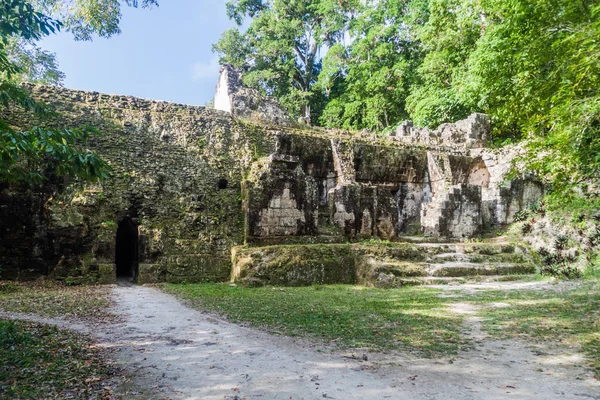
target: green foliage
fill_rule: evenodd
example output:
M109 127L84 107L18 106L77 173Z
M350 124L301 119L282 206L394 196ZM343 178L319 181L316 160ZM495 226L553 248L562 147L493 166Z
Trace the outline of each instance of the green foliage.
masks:
M435 127L441 123L454 121L463 118L473 111L462 98L462 83L466 72L465 64L471 51L475 48L482 29L481 15L482 11L480 2L475 0L430 0L427 21L417 31L417 37L421 42L424 56L421 64L418 69L419 77L419 82L411 87L411 92L407 100L407 108L412 118L417 125Z
M134 7L151 8L159 5L157 0L80 0L74 2L62 0L31 0L31 2L36 8L62 22L66 30L73 33L75 40L93 40L94 35L105 38L109 38L113 36L122 33L119 26L122 15L121 9L123 4L127 6Z
M415 70L420 62L419 44L411 39L414 28L409 22L419 20L418 16L425 13L426 3L419 1L408 2L404 0L368 1L361 7L358 17L351 22L349 33L353 39L349 46L338 43L330 48L323 61L323 68L319 76L318 86L327 94L328 102L320 121L323 125L351 129L382 129L408 117L405 107L405 102L410 86L415 80Z
M586 0L391 0L352 3L315 0L298 3L290 0L240 0L228 4L228 15L240 25L249 19L248 29L243 32L236 28L225 33L215 48L221 55L221 60L244 70L246 83L278 98L293 113L304 115L310 110L314 121L329 127L384 130L406 118L413 119L417 125L433 127L463 118L474 111L491 115L494 129L493 141L499 144L516 143L527 138L523 160L526 168L553 185L548 204L588 210L599 208L598 182L600 171L600 53L597 43L600 32L600 5Z
M510 1L490 0L478 2L452 2L432 0L430 4L431 15L420 35L427 53L420 69L422 83L415 87L408 101L409 110L417 123L432 125L460 118L473 111L485 112L492 116L496 138L527 138L527 153L524 158L527 168L552 184L559 205L577 206L578 197L599 206L598 198L584 186L596 182L600 174L600 95L597 87L600 77L600 52L597 47L597 38L600 33L600 6L581 0L528 0ZM583 193L575 187L583 187Z
M100 157L89 151L79 151L77 144L86 141L90 134L98 134L92 129L66 129L58 131L48 130L37 127L27 131L18 131L10 129L7 125L0 120L0 182L22 182L33 184L40 183L50 177L75 176L83 180L92 181L107 178L108 166Z
M149 8L158 5L157 0L144 0L140 2L136 0L128 0L123 2L118 0L80 0L76 1L56 0L33 0L13 2L10 0L7 5L14 4L33 7L39 14L56 21L61 21L61 26L67 31L71 32L76 40L91 40L96 36L104 38L109 38L120 33L119 23L122 15L121 10L122 4L133 7ZM60 85L66 76L59 69L55 54L42 49L34 42L40 38L25 38L20 36L9 39L5 50L7 59L19 68L14 74L13 79L17 81L25 81L37 83Z
M323 96L321 90L316 90L315 85L322 67L319 55L342 38L349 19L350 13L354 6L353 2L339 3L333 0L305 0L299 1L285 0L263 1L259 0L247 1L230 1L227 6L228 15L240 25L245 17L251 18L248 28L242 33L237 27L226 31L213 48L220 55L220 63L228 63L244 71L244 83L275 97L293 114L316 119L322 110Z
M14 37L9 39L6 48L6 53L10 61L14 63L18 70L15 74L13 80L18 81L26 81L41 84L45 84L60 85L65 78L65 74L59 70L58 64L55 54L42 49L33 40L25 40L21 38Z
M545 248L541 248L537 251L542 261L542 265L540 271L542 275L554 276L559 278L572 279L581 277L581 271L574 264L576 260L576 257L572 255L565 255L562 251L568 241L568 238L559 236L555 242L555 248L553 252Z
M74 129L52 130L36 127L27 131L21 131L10 126L0 118L0 182L7 182L11 183L22 182L30 184L39 183L51 177L74 176L80 179L92 181L107 178L108 165L100 158L88 150L81 149L81 146L91 134L99 134L93 129ZM59 30L61 23L33 9L32 5L23 0L10 0L3 3L0 8L0 111L12 107L24 108L42 118L46 117L52 113L42 104L30 98L27 92L12 82L21 69L8 59L6 49L11 39L20 39L29 41L38 40L44 36Z

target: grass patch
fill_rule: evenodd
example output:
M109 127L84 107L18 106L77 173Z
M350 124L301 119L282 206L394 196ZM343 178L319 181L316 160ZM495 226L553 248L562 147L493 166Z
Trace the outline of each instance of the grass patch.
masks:
M89 341L71 332L46 325L26 322L0 320L0 398L23 399L62 398L102 398L110 393L104 390L101 384L115 372L105 363L99 351L91 346Z
M439 296L439 290L424 288L407 288L400 290L387 290L345 285L334 285L276 288L255 288L233 287L226 284L167 284L160 287L185 300L194 307L218 313L235 322L246 322L253 326L267 329L272 332L295 336L299 335L322 339L344 348L368 348L374 350L399 349L418 351L426 355L455 354L463 343L460 337L461 316L446 313L444 305L447 301Z
M92 318L96 320L112 317L107 310L110 303L109 288L101 286L67 286L60 283L45 281L32 283L0 282L0 309L9 312L16 312L29 313L52 317L73 318Z
M562 290L522 290L504 292L494 291L479 293L471 297L467 296L464 300L470 300L482 304L484 308L482 312L485 330L496 337L505 338L519 337L530 342L573 347L584 352L588 357L590 366L595 372L595 376L600 376L600 285L598 281L592 282L583 282L579 287ZM491 307L488 302L506 302L511 307Z
M462 317L447 310L451 303L465 302L479 306L484 329L494 337L502 339L517 338L549 346L570 347L583 352L589 358L589 365L600 377L600 282L596 281L567 282L557 285L540 282L541 290L523 289L465 291L458 289L444 291L422 287L407 287L399 289L379 289L345 285L328 285L307 287L265 288L230 287L226 284L161 285L161 288L185 300L195 308L212 311L225 316L233 322L246 322L253 326L292 336L298 335L317 338L336 344L342 348L365 347L374 350L398 349L418 351L426 355L453 354L470 344L460 334ZM493 303L507 303L505 308Z

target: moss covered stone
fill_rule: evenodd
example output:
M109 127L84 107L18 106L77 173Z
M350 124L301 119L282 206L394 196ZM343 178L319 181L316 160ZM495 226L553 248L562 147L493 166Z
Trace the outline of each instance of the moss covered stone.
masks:
M259 246L278 245L260 250L240 250L233 263L233 279L274 284L347 283L357 282L356 268L369 257L380 263L407 262L420 263L440 248L427 249L411 244L387 246L380 243L344 244L363 239L401 240L404 234L426 233L455 239L473 235L509 222L516 211L541 194L540 187L530 182L514 182L506 191L498 188L506 170L502 152L429 142L408 143L403 139L333 130L257 125L239 120L228 113L207 108L44 86L25 85L33 97L54 107L56 114L42 120L17 107L3 110L2 118L15 127L26 129L39 125L49 128L94 126L103 134L91 138L86 146L100 154L112 168L110 179L94 184L65 180L48 182L34 189L3 185L0 189L0 218L4 231L0 241L2 278L30 280L40 276L108 282L108 270L100 267L117 263L116 239L121 222L128 221L137 252L132 274L141 282L189 282L224 281L230 278L232 267L231 249L247 243ZM391 269L388 274L407 274L406 269ZM464 133L457 124L453 133ZM483 249L473 251L489 257Z

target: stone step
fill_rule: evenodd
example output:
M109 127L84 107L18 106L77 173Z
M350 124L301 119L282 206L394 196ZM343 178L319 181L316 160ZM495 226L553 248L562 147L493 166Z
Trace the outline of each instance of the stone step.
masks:
M440 253L428 257L426 262L435 263L456 263L456 262L480 264L509 263L523 264L528 262L528 261L524 254L518 253L500 253L492 255L473 253Z
M442 242L434 243L425 242L421 243L412 243L417 247L430 252L436 250L440 252L444 251L450 253L474 253L488 255L507 253L514 253L517 249L512 245L507 242L462 243Z
M504 263L495 263L483 264L460 262L450 262L438 264L428 264L427 269L429 276L440 277L454 277L477 276L500 275L525 274L535 273L535 268L533 265L524 263L520 264Z
M496 282L515 281L528 279L532 279L536 276L533 274L521 274L517 275L495 275L481 276L459 277L423 277L403 278L397 279L395 287L425 285L458 285L471 283L490 282Z
M326 244L298 244L255 247L242 246L232 249L232 281L256 285L308 285L318 283L357 283L370 286L387 285L398 280L413 278L451 278L479 276L488 276L535 273L536 269L526 258L523 253L517 252L514 247L502 242L491 243L415 243L362 242L358 243Z
M363 261L359 264L359 279L362 283L367 284L381 278L385 275L396 277L461 277L495 275L505 275L531 273L535 273L535 267L531 264L527 262L506 263L498 262L487 262L477 263L465 261L453 261L437 263L382 260L369 257L365 257Z

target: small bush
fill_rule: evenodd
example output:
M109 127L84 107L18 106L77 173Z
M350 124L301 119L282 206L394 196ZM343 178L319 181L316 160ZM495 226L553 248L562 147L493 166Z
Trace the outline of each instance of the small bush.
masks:
M546 275L563 278L569 279L573 279L580 278L582 274L580 270L575 266L567 262L561 262L563 263L548 265L544 265L541 269L541 274Z
M569 239L567 235L562 235L562 234L557 236L554 243L554 247L557 251L564 250L567 246Z
M525 209L517 212L514 216L514 220L517 222L521 222L526 220L529 219L530 215L530 211L526 209Z

